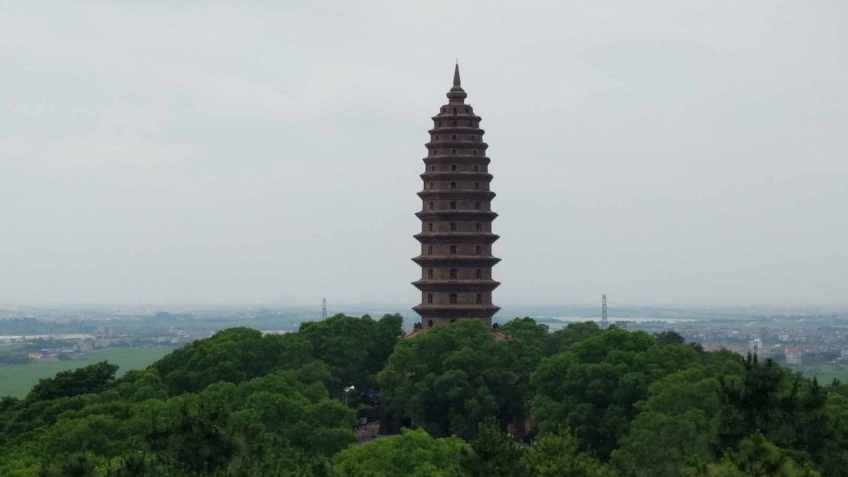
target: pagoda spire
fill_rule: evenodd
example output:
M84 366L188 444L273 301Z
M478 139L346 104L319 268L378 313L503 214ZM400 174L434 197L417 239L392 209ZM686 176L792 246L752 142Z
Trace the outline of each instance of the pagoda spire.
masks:
M458 61L455 66L454 76L453 81L453 86L447 94L448 99L450 104L464 104L464 101L468 94L462 89L461 84Z

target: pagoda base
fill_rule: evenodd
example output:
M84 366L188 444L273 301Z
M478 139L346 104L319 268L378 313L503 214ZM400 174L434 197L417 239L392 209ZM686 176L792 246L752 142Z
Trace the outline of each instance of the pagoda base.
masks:
M432 321L432 326L451 323L460 319L477 319L484 323L487 327L491 327L492 317L501 308L494 305L456 305L450 306L428 305L420 305L412 308L421 316L422 328L429 328Z

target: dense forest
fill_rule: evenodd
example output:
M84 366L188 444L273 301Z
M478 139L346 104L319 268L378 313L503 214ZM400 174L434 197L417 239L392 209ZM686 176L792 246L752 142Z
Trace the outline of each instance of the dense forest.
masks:
M176 350L146 369L115 379L116 366L104 362L41 380L24 399L0 399L0 475L14 477L92 476L113 477L274 476L364 476L675 477L848 476L848 387L837 382L821 385L773 363L724 351L708 353L670 332L656 335L613 328L601 331L593 322L574 324L554 332L528 318L515 319L499 327L504 340L476 321L462 321L402 340L402 317L389 314L378 320L338 315L323 321L303 324L297 333L264 336L256 330L236 327ZM400 434L357 444L357 415L375 406L408 424Z

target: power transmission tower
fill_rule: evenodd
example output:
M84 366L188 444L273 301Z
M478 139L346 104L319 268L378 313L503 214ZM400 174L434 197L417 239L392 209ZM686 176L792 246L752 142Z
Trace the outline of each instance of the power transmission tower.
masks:
M325 320L327 317L327 302L326 298L322 300L322 320Z
M603 329L607 329L609 324L608 322L607 307L607 299L606 294L602 295L602 313L601 328Z

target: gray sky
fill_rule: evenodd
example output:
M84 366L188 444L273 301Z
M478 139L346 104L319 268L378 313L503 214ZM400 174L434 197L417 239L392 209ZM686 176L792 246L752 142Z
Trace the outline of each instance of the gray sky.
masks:
M459 57L464 86L486 132L498 214L495 277L503 283L494 295L496 304L593 303L605 292L621 304L848 304L848 1L464 2L455 0L418 2L0 2L0 304L316 304L326 296L332 303L379 302L414 306L420 295L410 284L421 273L410 258L419 252L417 209L429 119L446 100L455 58Z

